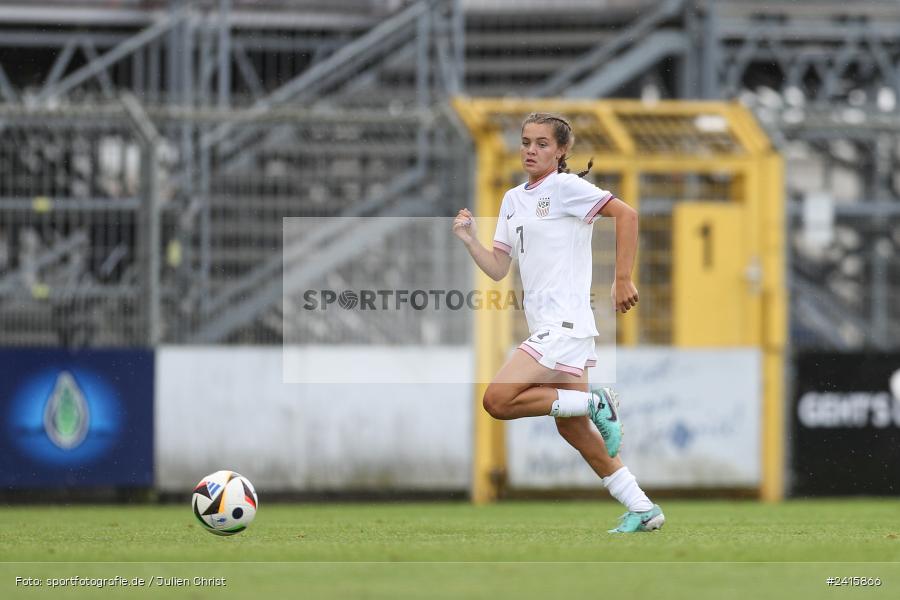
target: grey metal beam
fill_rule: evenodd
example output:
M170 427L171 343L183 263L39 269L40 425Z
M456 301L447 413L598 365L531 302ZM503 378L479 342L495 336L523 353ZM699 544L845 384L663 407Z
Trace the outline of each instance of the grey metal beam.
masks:
M42 27L31 30L20 30L0 29L0 47L29 48L59 48L67 46L72 40L76 32L70 30L58 31L48 31ZM114 33L95 31L78 31L77 35L90 36L96 47L104 48L114 46L131 37L129 33Z
M897 32L896 25L890 22L844 23L836 23L800 21L781 23L769 21L753 21L754 31L768 39L776 39L787 44L796 43L842 43L849 37L855 37L859 39L881 39L887 42L897 43ZM716 30L718 38L723 40L747 38L749 20L718 17Z
M36 2L23 2L16 6L0 6L0 22L43 25L47 23L87 25L91 26L106 25L140 25L145 24L152 19L152 12L145 10L132 10L122 7L112 11L107 7L102 8L78 6L69 7L65 6L42 6Z
M7 272L0 277L0 296L7 296L21 290L25 277L26 272L36 272L64 259L80 248L87 246L89 242L87 234L83 231L75 231L67 237L54 242L54 245L48 248L36 257L34 261L27 265L21 265L19 269Z
M465 46L466 42L465 25L465 10L463 4L463 0L452 0L453 3L451 17L454 44L453 47L453 53L454 63L456 67L457 90L450 93L461 94L465 93Z
M261 98L266 92L260 83L259 77L248 56L247 55L243 44L236 41L232 43L233 53L238 69L244 82L248 87L255 98Z
M160 40L156 39L146 45L147 58L149 74L148 75L148 92L146 96L148 100L155 103L160 101L161 95L161 84L162 44Z
M292 10L277 12L249 11L232 11L229 22L233 29L251 29L255 30L268 29L283 30L287 28L305 32L326 30L341 32L349 30L362 30L372 26L380 20L388 17L387 13L369 15L353 14L349 12L324 12L320 10L311 9L306 11Z
M577 80L598 68L620 52L643 39L661 24L680 13L684 4L683 0L665 0L660 5L640 18L623 30L611 40L601 44L566 67L558 71L533 90L532 94L541 97L557 95L570 87Z
M201 202L200 213L200 264L199 269L200 313L204 316L208 314L211 299L210 294L210 283L212 267L212 209L210 195L211 156L210 148L201 146L199 171L200 175L200 188L198 194Z
M900 48L891 49L891 53L879 40L867 40L865 44L851 37L839 46L829 46L815 45L789 46L777 40L766 38L752 27L739 47L732 44L722 50L723 57L713 62L708 51L704 56L710 61L708 77L711 81L708 85L716 89L724 96L732 96L740 92L745 75L757 62L776 62L784 74L782 88L793 87L804 89L804 78L811 69L821 84L817 92L817 100L826 101L842 97L846 91L848 66L858 66L856 80L866 88L881 85L890 86L900 94L900 79L892 57ZM716 37L712 33L703 39Z
M148 143L144 145L145 150L142 175L145 199L147 228L146 233L146 269L144 273L143 288L146 294L146 332L148 345L154 346L160 342L162 335L160 268L160 259L159 252L161 237L161 227L159 205L159 163L155 144Z
M189 17L181 21L180 27L176 29L180 56L180 62L178 66L180 87L177 103L186 108L193 107L195 80L193 74L193 18ZM179 192L184 197L193 198L197 189L195 178L194 123L190 120L183 120L180 125L181 132L180 149L180 169L184 176ZM202 189L198 198L205 200Z
M679 63L679 69L677 87L674 91L677 98L684 99L699 98L702 93L700 81L700 61L699 44L689 44L687 49ZM684 30L690 41L700 39L701 32L700 23L695 5L689 2L684 11Z
M791 293L805 309L800 315L815 315L816 320L823 326L815 328L820 335L829 336L828 340L842 349L853 349L840 334L841 325L856 332L859 337L872 343L877 349L888 350L888 346L884 345L884 340L872 338L872 324L838 301L836 297L820 286L810 281L804 276L794 270L791 277Z
M701 47L700 75L701 85L701 99L715 99L719 97L721 87L719 80L722 54L720 44L721 26L714 1L705 3L706 8L701 28L702 34L700 43Z
M418 109L424 114L431 102L430 91L430 77L431 73L429 55L431 44L431 13L424 13L418 17L416 31L416 101ZM419 170L424 170L427 163L428 145L428 133L426 128L421 125L417 128L417 166Z
M718 87L728 91L725 95L735 90L739 89L741 81L748 66L754 58L759 50L760 41L753 36L749 36L743 40L739 49L735 52L731 52L728 57L725 71L723 74L721 67L715 69L715 72L720 74L719 76L724 78L724 82L720 80Z
M227 26L230 19L227 17L216 19L218 23L226 23L226 30L233 37L244 42L253 41L255 49L262 51L289 52L291 51L306 52L322 47L333 48L335 41L317 39L304 36L285 38L282 32L261 32L257 30L248 31L240 29L233 29L235 25ZM72 39L74 31L70 30L49 31L43 28L36 28L32 30L20 30L0 29L0 47L44 48L51 47L63 47ZM97 48L106 48L114 46L130 38L132 34L101 31L78 31L77 34L90 36Z
M604 97L643 73L664 58L675 54L684 57L689 48L689 42L686 35L680 31L659 30L646 37L643 42L637 44L608 62L595 73L582 81L568 88L563 95L569 98L593 98Z
M806 139L812 139L829 134L835 134L842 137L870 139L874 132L889 132L900 135L900 115L896 112L883 112L874 110L874 107L862 107L853 109L843 106L839 108L807 107L802 110L802 121L790 121L782 114L777 115L777 119L771 124L786 135ZM848 110L853 110L854 121L848 121Z
M146 84L146 80L145 69L146 71L145 58L146 53L145 49L140 49L132 54L132 84L133 92L140 97L143 97Z
M255 113L264 111L270 107L290 100L300 94L308 96L316 92L322 81L334 77L336 72L342 72L361 58L368 58L375 47L416 21L422 14L427 14L434 0L419 0L392 17L380 23L358 39L344 46L332 55L279 88L258 102L249 110Z
M893 87L895 91L900 91L900 84L895 70L896 66L888 55L882 43L877 38L865 38L865 41L869 47L881 74L885 81ZM841 65L835 67L839 69Z
M270 307L280 302L285 294L301 289L304 285L365 252L371 243L390 234L403 226L406 221L390 216L403 216L422 208L423 202L421 198L402 199L396 207L378 218L363 220L339 237L332 239L331 243L318 254L317 260L306 260L284 272L281 279L271 280L254 294L205 323L193 337L192 341L202 343L222 342L235 330L256 320Z
M48 286L42 298L47 301L69 301L75 299L94 299L102 301L119 300L130 300L138 297L141 292L136 286L129 284L100 284L90 282L79 282L76 287L65 285ZM18 285L12 290L0 290L3 299L18 301L33 301L34 297L30 289Z
M329 239L338 235L348 218L367 216L382 208L399 196L407 195L412 188L422 182L423 172L414 170L405 173L389 183L381 193L374 195L344 211L340 217L327 220L311 234L296 244L284 240L285 248L280 255L273 257L219 293L209 304L209 311L216 312L235 300L250 293L272 279L281 269L283 261L309 255Z
M246 121L247 117L246 111L239 109L224 111L208 107L185 108L168 105L145 105L144 109L154 122L165 121L169 123L185 120L204 125L213 124L224 120L242 125L253 124L289 124L302 127L320 124L342 124L367 125L388 123L407 126L413 126L423 120L430 120L433 116L430 110L423 113L411 110L394 115L382 109L353 109L330 107L324 109L290 105L273 109L266 114ZM50 122L64 124L69 127L93 128L125 123L126 115L120 102L85 105L68 105L61 109L38 107L24 109L20 106L0 103L0 117L21 119L21 124L44 124Z
M50 197L46 199L52 207L53 212L106 212L133 211L139 209L141 199L133 197L99 198L84 198ZM31 212L35 210L35 198L7 197L0 196L0 206L6 211L26 211Z
M231 36L233 40L252 46L253 50L262 53L281 53L312 54L321 52L327 55L341 47L343 43L333 38L309 37L299 37L295 38L285 37L280 34L260 34L256 32L232 31Z
M9 80L1 64L0 65L0 93L8 102L15 103L19 101L18 95Z
M461 8L459 0L450 0L449 14L445 15L439 10L432 11L431 16L436 64L435 69L439 72L443 90L448 95L457 95L461 93L462 86L461 75L463 71L462 65L458 64L459 56L457 49L457 43L464 40L463 36L457 39L455 11ZM439 78L435 76L435 82Z
M146 343L151 346L158 344L162 337L160 274L160 258L159 253L161 234L159 195L159 160L156 152L163 138L134 94L125 93L119 99L140 140L141 154L141 193L139 218L138 243L139 261L143 266L141 273L141 285L146 331Z
M127 92L120 95L119 100L136 132L138 133L144 143L155 146L159 145L163 138L150 117L134 94Z
M211 102L212 93L211 88L212 78L216 71L219 62L214 55L213 37L215 32L208 26L201 23L196 29L198 40L196 44L197 50L197 70L195 88L195 103L200 106L208 106Z
M43 91L56 84L59 79L63 74L73 55L76 47L77 40L73 38L65 45L62 51L58 54L44 83Z
M888 348L892 345L890 310L889 267L888 258L882 250L878 240L872 246L870 250L872 288L870 294L871 331L877 345L883 348ZM889 239L882 239L889 250L892 246Z
M181 105L189 107L194 105L194 88L195 84L194 69L194 20L191 16L182 20L180 25L182 30L180 37L181 64L180 65L181 73L182 95L180 99Z
M115 88L109 75L107 68L102 68L97 74L104 95L108 98L115 98ZM89 61L96 62L99 58L96 49L91 41L89 37L81 37L80 44L86 55Z
M443 90L449 90L453 86L452 79L454 79L451 52L452 43L450 27L448 21L441 16L440 11L434 10L430 15L434 52L436 64L434 68L435 73L434 77L435 87L440 83Z
M56 84L44 89L37 95L36 100L42 102L62 95L100 73L113 64L167 32L185 18L187 11L181 11L160 19L154 24L110 50L96 60L89 63L72 73Z
M167 29L165 42L166 52L166 98L168 103L175 104L180 103L181 77L181 71L178 66L182 56L179 32L181 21L177 21ZM184 0L169 0L169 18L173 20L179 9L184 10Z
M348 98L374 90L378 84L378 77L379 65L375 65L347 79L346 83L341 84L339 89L335 93L336 97ZM413 38L393 51L391 55L384 60L381 68L387 69L398 68L415 68L417 39Z
M373 53L391 40L397 33L409 27L423 14L427 14L434 0L420 0L388 19L378 24L361 37L349 43L334 53L266 96L258 100L245 112L249 117L261 115L279 104L302 97L310 97L317 94L324 83L332 80L338 76L345 76L347 70L352 68L360 62L371 59ZM203 138L203 144L216 145L228 140L232 149L241 147L247 139L230 137L234 126L230 124L224 124Z
M366 28L385 16L390 6L384 3L372 3L370 14L354 14L348 11L324 11L313 8L299 11L296 3L285 3L286 10L270 10L274 3L269 3L268 10L233 10L229 16L229 24L232 28L281 30L290 29L307 32L324 30L337 31ZM102 8L55 6L39 6L37 2L22 1L19 6L0 5L0 22L42 25L49 23L62 25L144 27L152 23L160 12L154 7L131 10L121 7L111 11L106 5Z
M815 291L808 291L791 283L791 291L792 300L791 315L792 320L799 321L806 327L814 331L816 335L825 340L830 347L841 350L850 350L854 349L847 341L836 326L827 309L821 306L821 300ZM853 330L859 333L858 328Z
M219 9L218 40L218 107L223 110L228 108L231 103L231 31L228 22L228 17L231 5L231 0L220 0Z

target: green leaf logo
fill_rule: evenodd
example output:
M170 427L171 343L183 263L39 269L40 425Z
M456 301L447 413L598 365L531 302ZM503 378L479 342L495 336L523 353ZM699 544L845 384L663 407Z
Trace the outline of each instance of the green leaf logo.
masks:
M84 396L73 376L68 371L62 371L58 377L53 391L47 401L44 413L44 425L47 435L56 446L66 450L75 448L82 443L88 432L90 417L88 405Z

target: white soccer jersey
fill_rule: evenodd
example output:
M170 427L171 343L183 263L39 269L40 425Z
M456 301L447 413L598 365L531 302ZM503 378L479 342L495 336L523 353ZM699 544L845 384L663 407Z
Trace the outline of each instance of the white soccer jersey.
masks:
M494 239L494 246L517 259L524 289L524 306L530 333L544 328L561 331L572 337L589 337L598 335L590 301L592 274L592 224L600 210L614 195L573 174L553 173L529 189L524 183L508 191L503 198Z

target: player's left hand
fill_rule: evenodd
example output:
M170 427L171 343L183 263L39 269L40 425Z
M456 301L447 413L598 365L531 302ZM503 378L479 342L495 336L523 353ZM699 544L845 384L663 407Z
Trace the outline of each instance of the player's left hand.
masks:
M636 287L630 278L626 279L616 279L612 286L611 293L611 297L615 310L618 312L624 313L636 306L639 300L639 296Z

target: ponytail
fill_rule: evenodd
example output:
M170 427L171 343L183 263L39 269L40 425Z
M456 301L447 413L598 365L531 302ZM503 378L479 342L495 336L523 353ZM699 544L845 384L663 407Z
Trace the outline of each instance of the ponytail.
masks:
M567 167L566 156L564 155L560 157L558 162L557 173L570 173L569 169ZM591 157L587 165L587 168L576 175L581 178L582 178L589 173L593 165L593 157Z
M593 165L593 158L592 156L589 160L588 164L586 169L578 173L578 177L582 178L589 173Z

